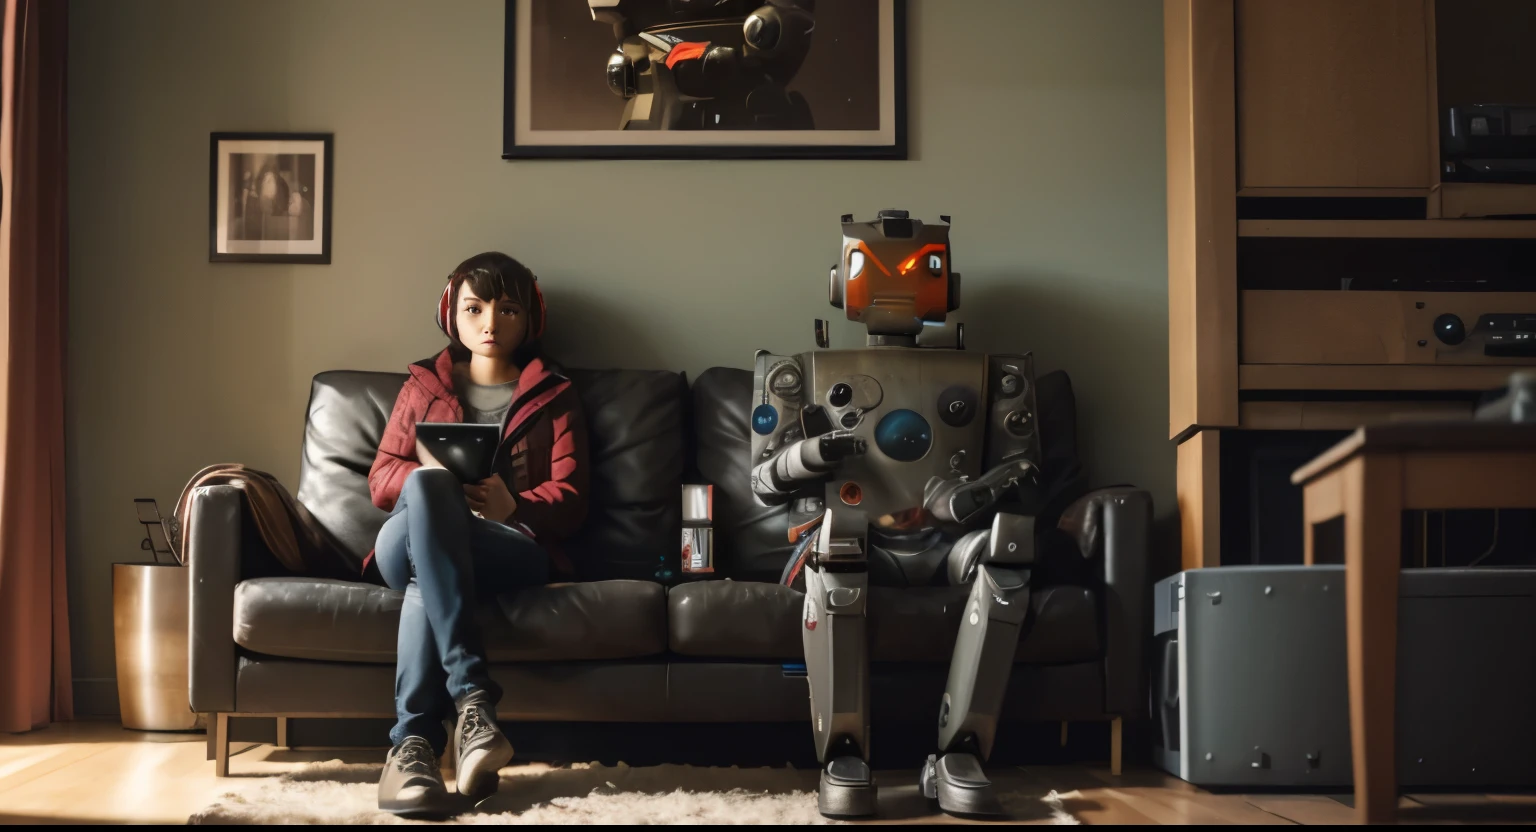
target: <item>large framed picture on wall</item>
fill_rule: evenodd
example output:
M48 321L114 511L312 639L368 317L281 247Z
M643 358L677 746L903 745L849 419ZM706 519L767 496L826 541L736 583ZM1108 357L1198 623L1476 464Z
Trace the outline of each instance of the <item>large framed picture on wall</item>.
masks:
M723 0L687 3L659 0L506 0L503 158L906 158L905 0Z
M331 263L331 207L333 192L333 134L281 133L212 133L210 156L210 262Z

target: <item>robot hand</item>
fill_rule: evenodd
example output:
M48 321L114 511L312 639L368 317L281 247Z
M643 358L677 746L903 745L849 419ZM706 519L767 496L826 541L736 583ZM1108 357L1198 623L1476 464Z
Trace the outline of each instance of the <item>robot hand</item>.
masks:
M867 451L867 441L862 437L854 435L851 431L839 431L831 432L818 437L818 453L826 463L835 463L852 456L863 456Z
M998 465L972 482L962 478L947 480L936 477L930 480L925 488L923 506L941 521L965 524L978 514L998 501L1008 489L1016 486L1021 479L1034 476L1037 467L1026 459L1018 459Z

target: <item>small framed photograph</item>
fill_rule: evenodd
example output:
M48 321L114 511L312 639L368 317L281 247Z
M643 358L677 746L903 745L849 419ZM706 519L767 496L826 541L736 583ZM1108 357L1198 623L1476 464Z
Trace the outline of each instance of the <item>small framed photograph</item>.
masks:
M905 0L776 0L709 0L654 2L604 0L506 0L503 158L779 159L783 158L906 159Z
M331 263L331 205L333 193L333 135L289 133L215 133L211 135L210 185L210 262Z

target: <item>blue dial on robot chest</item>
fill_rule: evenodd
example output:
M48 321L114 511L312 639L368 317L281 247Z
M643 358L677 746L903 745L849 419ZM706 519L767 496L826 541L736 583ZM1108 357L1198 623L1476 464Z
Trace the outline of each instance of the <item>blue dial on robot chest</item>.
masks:
M905 462L917 461L927 454L932 445L933 436L930 424L923 416L909 409L898 409L890 412L881 418L874 431L876 445L882 453L895 460Z
M768 435L776 428L779 418L776 407L768 403L762 403L755 408L752 415L752 425L755 432L760 435Z

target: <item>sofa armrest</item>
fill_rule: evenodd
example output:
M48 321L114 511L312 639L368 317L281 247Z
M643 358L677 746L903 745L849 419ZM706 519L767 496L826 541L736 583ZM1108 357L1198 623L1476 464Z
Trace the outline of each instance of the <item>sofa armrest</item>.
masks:
M1152 501L1149 492L1126 485L1094 490L1075 501L1063 512L1057 527L1072 538L1085 559L1102 560L1104 621L1106 713L1124 716L1144 716L1147 709L1145 657L1150 634L1151 587L1149 575L1152 517Z
M188 652L189 660L190 702L193 711L202 713L235 711L236 647L233 636L234 589L240 575L241 557L242 492L239 488L227 484L195 488L189 503L186 525L190 528L185 550L190 573Z

